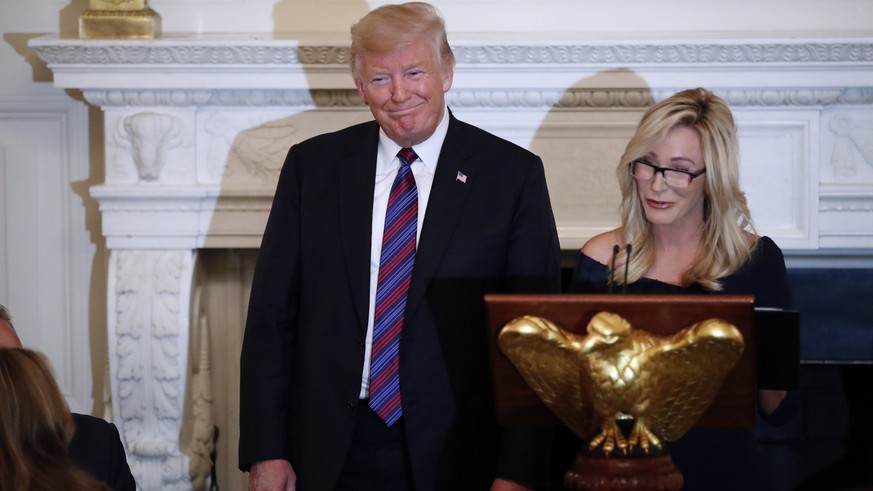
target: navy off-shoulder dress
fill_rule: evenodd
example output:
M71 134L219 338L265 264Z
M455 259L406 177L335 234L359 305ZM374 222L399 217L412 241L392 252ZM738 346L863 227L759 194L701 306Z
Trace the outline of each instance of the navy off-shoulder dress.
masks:
M679 440L667 445L676 466L681 470L685 480L684 491L742 491L767 490L766 474L752 428L694 428ZM769 237L760 237L747 264L731 276L720 279L723 286L722 294L754 294L756 307L791 309L792 305L782 251ZM579 251L568 293L607 293L607 267ZM647 278L642 278L627 286L627 293L640 294L713 294L696 285L682 287ZM759 425L781 425L797 410L797 398L792 394L772 415L759 415Z

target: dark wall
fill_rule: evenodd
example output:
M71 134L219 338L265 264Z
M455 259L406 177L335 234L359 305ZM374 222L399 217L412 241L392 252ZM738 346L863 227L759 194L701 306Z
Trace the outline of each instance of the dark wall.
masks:
M789 269L789 279L795 306L800 313L801 393L802 404L799 415L785 433L788 439L775 447L781 459L777 460L791 476L804 477L793 490L800 491L872 489L873 485L873 454L870 444L873 439L873 388L873 269Z
M860 362L873 362L873 269L789 269L789 279L796 308L800 311L801 359L807 361Z

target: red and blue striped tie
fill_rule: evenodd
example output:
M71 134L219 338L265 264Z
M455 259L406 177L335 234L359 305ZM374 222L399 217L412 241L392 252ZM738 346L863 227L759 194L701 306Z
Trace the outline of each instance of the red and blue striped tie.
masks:
M402 409L399 372L399 351L401 330L403 326L405 309L415 256L418 209L418 196L416 184L410 166L418 157L411 148L402 148L398 154L401 165L390 192L385 222L376 295L370 373L370 406L383 420L387 426L393 425L402 415Z

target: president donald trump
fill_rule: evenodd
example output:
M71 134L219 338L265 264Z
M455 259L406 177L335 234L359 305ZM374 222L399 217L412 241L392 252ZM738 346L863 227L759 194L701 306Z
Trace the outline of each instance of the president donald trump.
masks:
M531 489L547 475L549 432L538 429L500 427L496 421L487 350L484 292L558 292L560 280L559 245L541 159L527 150L454 118L444 99L453 82L454 58L439 11L425 3L415 2L376 8L351 28L351 67L357 89L375 120L306 140L291 147L282 170L255 271L242 352L240 468L250 471L250 490L498 490Z

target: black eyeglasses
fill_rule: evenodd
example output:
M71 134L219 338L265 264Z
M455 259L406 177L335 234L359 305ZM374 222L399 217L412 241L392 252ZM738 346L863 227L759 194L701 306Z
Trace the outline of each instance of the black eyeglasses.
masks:
M638 159L631 162L629 165L632 176L636 179L642 181L652 180L657 173L661 173L667 185L674 188L685 188L689 187L694 178L698 177L707 172L705 168L697 172L693 172L675 169L664 168L653 164L645 159Z

